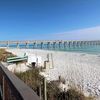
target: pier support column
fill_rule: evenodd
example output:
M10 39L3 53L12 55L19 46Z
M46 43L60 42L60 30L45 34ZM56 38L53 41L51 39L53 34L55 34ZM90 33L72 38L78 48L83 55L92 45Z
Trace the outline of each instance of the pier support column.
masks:
M92 40L90 43L91 47L92 45Z
M63 44L64 46L64 50L66 47L67 42L64 42Z
M74 46L74 42L72 40L71 45L72 43L72 48Z
M97 46L99 44L98 40L97 42Z
M7 42L7 48L9 48L9 42Z
M41 49L43 49L43 42L41 42L40 47L41 45Z
M74 47L77 47L77 41L74 41Z
M100 41L98 41L98 45L100 45Z
M73 42L73 46L75 49L76 45L76 42L74 40Z
M88 46L88 41L86 41L86 46Z
M86 45L87 43L87 46L89 46L89 42L87 41Z
M61 43L63 42L59 42L59 49L61 49Z
M88 41L88 46L90 46L90 41Z
M74 47L74 43L75 44L73 40L72 42L72 47Z
M35 49L35 44L37 43L33 43L33 49Z
M28 43L26 43L25 48L28 49Z
M84 46L86 46L86 41L84 41Z
M57 42L53 42L53 49L55 49L56 43Z
M17 43L17 48L19 48L19 43Z
M98 45L98 41L96 41L96 45Z
M83 47L83 43L84 44L82 40L80 46Z
M47 49L50 49L50 42L47 42Z
M71 46L71 42L68 43L69 49Z
M78 47L78 41L76 41L76 47Z
M95 45L95 42L93 40L93 45Z
M77 47L79 47L79 41L77 41Z
M80 49L81 45L81 41L78 41L78 46Z

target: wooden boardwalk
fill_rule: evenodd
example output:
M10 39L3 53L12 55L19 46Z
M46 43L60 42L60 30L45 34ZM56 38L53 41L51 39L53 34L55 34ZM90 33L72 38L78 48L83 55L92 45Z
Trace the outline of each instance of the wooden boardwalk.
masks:
M2 98L0 96L0 100L3 99L1 100L40 100L36 93L22 81L16 76L5 67L1 64L0 65L0 85L2 89L2 91L0 91L0 94L2 94Z

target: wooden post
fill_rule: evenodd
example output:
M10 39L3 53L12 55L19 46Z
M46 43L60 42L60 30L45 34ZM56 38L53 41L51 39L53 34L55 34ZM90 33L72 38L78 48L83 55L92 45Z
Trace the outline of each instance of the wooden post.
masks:
M44 91L43 95L44 99L42 100L47 100L47 89L46 82L46 78L44 76L43 81L43 93Z
M41 84L40 82L39 90L39 94L40 100L43 98L40 96L42 96L41 93Z
M3 100L5 100L5 77L3 75L3 81L2 79L3 83Z

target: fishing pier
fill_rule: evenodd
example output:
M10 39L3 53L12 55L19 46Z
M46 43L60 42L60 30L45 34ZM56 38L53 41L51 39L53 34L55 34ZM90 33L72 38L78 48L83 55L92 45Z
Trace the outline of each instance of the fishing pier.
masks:
M74 48L77 47L92 46L96 45L100 45L100 40L96 41L98 40L94 41L72 41L58 40L42 40L44 41L40 40L35 40L31 41L0 41L0 47L5 47L10 48L8 47L19 48L24 48L39 49L57 49L55 48L60 49L64 49L74 47Z

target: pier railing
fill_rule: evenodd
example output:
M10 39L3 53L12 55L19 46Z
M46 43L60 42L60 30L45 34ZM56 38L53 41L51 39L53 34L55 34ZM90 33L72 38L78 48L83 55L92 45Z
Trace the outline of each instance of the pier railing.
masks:
M40 100L36 93L30 88L22 81L5 67L0 63L0 96L1 94L0 100L2 99L3 100Z

